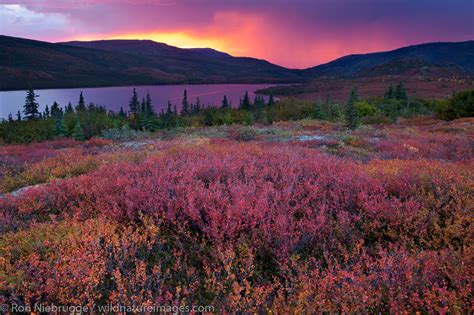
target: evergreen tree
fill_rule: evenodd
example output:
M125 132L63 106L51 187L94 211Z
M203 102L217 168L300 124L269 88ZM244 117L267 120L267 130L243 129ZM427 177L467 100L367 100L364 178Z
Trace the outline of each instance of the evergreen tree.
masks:
M85 136L84 131L79 121L77 121L73 131L73 138L76 140L85 140L86 137Z
M260 100L259 99L259 95L257 94L255 94L254 101L253 103L255 107L258 107L259 105Z
M387 99L393 99L394 97L394 91L393 86L391 83L390 85L386 92L385 93L384 98Z
M274 99L273 94L270 94L269 100L267 106L270 107L274 106L275 104L275 103Z
M350 92L350 94L348 102L346 106L346 117L345 115L347 127L351 129L351 130L355 130L359 124L359 119L357 110L356 105L357 100L358 102L357 88L353 87Z
M119 116L125 118L126 116L126 114L122 106L121 105L119 112Z
M144 96L142 99L141 105L141 109L140 111L145 114L146 114L146 102Z
M312 117L319 120L323 119L323 111L321 103L317 102L314 105L313 110Z
M221 109L222 108L229 108L230 106L227 98L225 94L222 101Z
M138 97L135 87L133 90L132 97L129 104L131 114L132 113L138 113L139 109L139 104Z
M17 121L21 121L22 120L21 115L20 109L19 111L18 109L17 116Z
M85 101L83 96L83 92L81 91L80 93L78 105L76 107L76 111L79 112L84 112L86 110Z
M145 111L147 115L155 115L152 103L152 100L150 94L147 92L146 98Z
M55 101L51 107L51 109L50 113L51 117L56 117L56 116L60 111L62 115L62 110L61 112L59 104Z
M248 92L246 91L242 100L240 108L244 110L249 110L251 107L250 101L249 99Z
M35 94L34 90L30 87L28 91L27 90L27 95L25 101L23 112L25 116L25 119L30 120L38 118L40 115L38 108L39 108L39 104L37 102L35 98L39 96Z
M406 90L402 81L400 81L395 90L394 95L397 100L408 100L408 96Z
M46 105L43 117L46 118L46 119L50 117L50 111L48 105Z
M201 110L201 105L199 97L197 97L196 102L195 108L195 112L196 114L200 112Z
M72 106L71 102L69 102L66 108L65 113L68 114L74 113L74 110Z
M13 117L11 113L8 115L8 122L13 122Z
M98 107L97 108L93 102L90 102L88 105L87 110L90 112L97 112L101 109Z
M188 91L184 90L183 98L182 102L181 115L188 115L189 113L189 105L187 97L187 92Z
M67 133L61 114L58 111L55 117L55 128L54 132L56 136L60 137L64 137L68 134Z
M323 108L322 109L323 116L327 119L330 119L334 116L332 102L331 98L329 94L327 94L326 101Z
M167 110L167 114L171 114L172 112L171 103L172 102L168 101Z

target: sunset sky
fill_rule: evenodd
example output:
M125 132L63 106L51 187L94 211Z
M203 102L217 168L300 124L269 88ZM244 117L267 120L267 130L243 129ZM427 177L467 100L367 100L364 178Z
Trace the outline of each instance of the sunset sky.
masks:
M317 65L351 53L362 53L392 49L412 44L436 41L460 41L474 39L474 0L290 0L208 0L183 1L173 0L30 0L16 1L0 0L0 34L50 41L113 39L150 39L180 47L210 47L238 56L248 56L262 58L285 67L302 68Z

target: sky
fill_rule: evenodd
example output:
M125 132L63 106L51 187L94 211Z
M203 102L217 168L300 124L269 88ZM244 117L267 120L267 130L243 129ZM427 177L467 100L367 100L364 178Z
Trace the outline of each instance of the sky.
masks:
M209 47L238 56L247 56L265 59L273 63L292 68L305 68L328 62L344 55L389 50L413 44L438 41L461 41L474 39L474 0L274 0L52 0L0 0L0 34L54 42L76 40L119 39L149 39L184 48L197 47Z

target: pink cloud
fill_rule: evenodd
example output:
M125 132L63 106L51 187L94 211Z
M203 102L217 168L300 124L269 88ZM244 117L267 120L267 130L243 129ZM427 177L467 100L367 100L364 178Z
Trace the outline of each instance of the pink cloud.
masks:
M370 52L396 48L406 45L434 41L456 41L474 39L474 28L472 16L473 0L454 0L450 1L432 0L429 5L418 1L398 0L360 0L356 1L312 0L266 0L257 1L235 0L210 0L206 1L180 0L22 0L10 2L25 10L27 16L37 16L28 23L10 15L0 19L2 34L52 41L80 39L127 38L150 38L164 41L183 47L202 45L220 49L235 55L261 58L289 67L307 67L326 62L346 54ZM0 4L0 15L3 12Z

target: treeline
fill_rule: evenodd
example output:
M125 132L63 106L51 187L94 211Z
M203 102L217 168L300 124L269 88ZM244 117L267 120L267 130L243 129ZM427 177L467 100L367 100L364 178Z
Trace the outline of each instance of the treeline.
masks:
M333 102L328 96L327 100L314 102L287 98L276 101L271 94L267 101L259 94L252 101L246 91L237 107L232 107L225 95L219 105L202 105L198 97L194 102L190 102L186 90L184 91L180 109L168 102L166 109L156 113L149 92L142 99L134 88L127 110L122 107L117 113L92 103L86 104L81 91L76 107L70 103L63 108L55 102L50 106L40 113L34 89L27 91L23 112L18 111L15 118L11 115L0 126L0 140L6 143L21 143L46 140L61 137L70 137L80 140L103 135L117 139L124 138L123 134L133 134L137 132L152 132L162 129L169 129L181 127L194 127L236 124L250 125L255 123L270 124L277 121L296 120L309 118L332 121L344 121L351 130L362 124L381 124L394 122L400 117L408 117L416 115L428 115L434 112L442 119L452 119L474 115L473 108L474 90L455 94L449 99L434 102L410 97L401 81L396 87L390 85L383 96L364 100L359 98L356 88L351 89L347 103Z
M105 107L99 106L93 103L86 104L81 91L77 105L73 107L71 103L63 108L55 101L51 107L46 106L44 111L40 113L36 95L33 89L28 89L22 114L19 110L15 118L11 113L7 119L0 124L0 140L5 143L24 143L47 140L60 137L69 137L79 140L87 139L105 134L110 135L117 133L129 133L145 131L152 132L162 129L193 126L211 126L227 124L252 124L256 121L262 121L266 108L272 107L276 104L272 95L267 103L262 96L257 95L252 102L246 92L242 99L238 108L233 108L225 95L219 106L201 104L198 97L193 104L188 100L187 91L184 92L180 109L168 102L167 108L156 114L150 93L140 99L136 90L134 89L127 109L122 108L117 112L107 111Z

